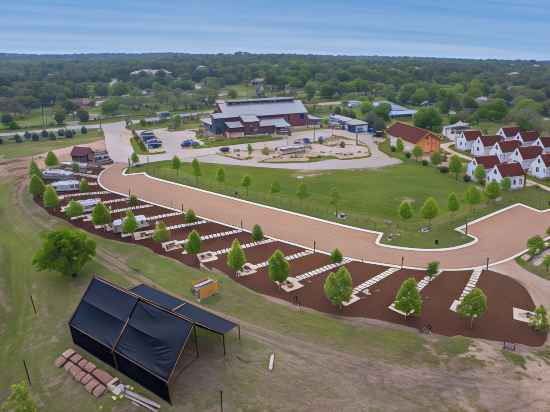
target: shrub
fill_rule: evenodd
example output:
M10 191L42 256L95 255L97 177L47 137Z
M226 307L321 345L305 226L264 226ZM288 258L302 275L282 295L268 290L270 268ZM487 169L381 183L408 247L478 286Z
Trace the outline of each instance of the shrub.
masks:
M57 136L63 137L65 134L65 130L63 129L58 129L57 134L59 135Z
M408 159L410 159L412 155L411 152L407 151L406 153L405 151L405 157Z
M338 263L342 262L343 258L343 255L341 251L337 248L335 248L331 253L331 259L333 263Z
M66 216L69 218L80 216L84 214L84 209L82 205L78 202L74 200L71 200L66 210L65 211Z
M79 173L80 171L80 165L77 163L73 163L72 162L71 169L73 172L74 173Z
M441 166L440 168L439 166L439 171L444 174L449 173L449 168L446 166Z
M76 133L72 130L67 130L65 133L65 137L68 138L73 138L75 134Z
M186 223L193 223L197 221L197 217L193 209L188 209L186 213L184 218Z
M31 138L31 133L29 131L25 131L24 133L24 137L26 140L30 140Z
M466 175L463 176L464 183L465 182L467 183L471 181L471 177L470 176L466 174Z
M3 144L3 140L4 139L0 138L0 145Z
M396 150L397 150L395 146L391 146L390 148L391 152L396 152Z
M84 193L89 191L90 190L88 181L84 178L82 178L80 182L79 187L80 192Z
M263 239L264 235L262 230L260 226L256 224L253 228L252 231L252 238L254 242L257 242Z
M50 140L56 140L56 136L54 132L49 132L48 136Z
M429 163L428 160L424 159L422 161L422 165L424 166L428 166Z
M44 194L45 186L42 180L39 175L33 174L29 185L29 192L34 198L40 197Z
M82 126L81 129L81 134L87 134L88 131L86 127L84 126Z
M47 138L49 134L47 130L42 130L41 133L41 137L43 138Z
M37 133L33 133L31 136L32 141L36 142L39 141L40 138L38 134Z
M19 135L15 135L14 139L16 143L22 143L23 140L22 139Z
M43 204L45 208L52 209L57 208L59 205L59 199L55 190L52 186L48 185L45 189L43 196Z
M46 166L51 167L59 165L59 161L56 155L51 151L49 152L48 152L46 156L45 161Z

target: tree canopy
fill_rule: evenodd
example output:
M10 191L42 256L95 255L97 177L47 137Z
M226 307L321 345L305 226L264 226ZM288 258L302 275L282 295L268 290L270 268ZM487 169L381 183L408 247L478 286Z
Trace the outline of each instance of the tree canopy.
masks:
M411 277L405 280L402 284L396 296L394 303L395 308L400 311L404 313L406 317L411 315L418 316L420 315L422 308L422 300L417 288L417 283L415 279Z
M324 290L325 294L332 304L341 308L343 303L349 301L351 297L353 289L353 285L352 278L348 270L343 265L335 272L330 273L326 279L324 285Z
M273 254L269 259L268 270L268 275L271 281L280 283L285 282L288 277L290 269L289 262L285 258L284 254L280 250L276 250Z
M457 313L462 316L470 319L470 325L473 326L474 320L479 318L486 312L487 308L487 300L486 296L480 288L474 288L465 296L460 303L457 308Z
M234 239L230 249L227 256L227 265L231 268L236 272L242 269L242 268L246 262L246 256L244 252L238 239Z

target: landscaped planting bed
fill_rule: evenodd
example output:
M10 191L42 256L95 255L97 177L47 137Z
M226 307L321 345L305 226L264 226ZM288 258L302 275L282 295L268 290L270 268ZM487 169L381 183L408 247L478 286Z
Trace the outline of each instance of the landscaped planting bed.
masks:
M342 308L335 307L325 296L323 286L331 271L321 272L302 281L303 287L293 292L286 292L268 278L268 267L258 268L257 273L236 278L235 271L227 266L227 253L221 253L216 261L205 263L206 267L225 273L239 283L260 293L323 312L343 316L372 318L421 329L429 324L433 332L449 336L459 335L538 346L544 343L545 337L532 331L526 323L515 321L512 315L513 307L528 310L534 310L534 304L526 289L511 278L491 271L484 271L477 284L487 295L488 311L470 327L469 321L449 309L454 300L459 298L471 275L471 271L443 272L420 292L423 299L423 309L420 316L407 318L389 309L403 281L412 276L418 281L425 277L425 271L406 269L398 270L369 288L370 295L358 292L359 300ZM78 219L70 222L75 226L111 239L145 246L157 253L172 258L192 267L198 267L199 263L197 256L183 253L183 247L166 253L160 244L150 239L135 241L132 236L121 238L120 234L95 229L92 223ZM278 240L268 243L244 249L248 263L257 264L267 261L276 250L280 250L287 256L307 250ZM290 261L290 275L295 277L333 263L327 254L316 252ZM355 261L344 264L352 276L353 288L389 269L384 266ZM232 227L210 222L171 231L171 240L184 240L193 229L202 236L236 230ZM230 247L234 239L238 239L242 245L253 242L251 234L245 231L223 237L204 240L201 246L202 251L217 251ZM133 213L153 216L172 213L171 209L158 206L137 210ZM98 198L103 200L124 199L119 195L110 193L101 195L85 195L76 199ZM183 215L160 218L168 226L184 223ZM128 200L112 204L113 209L128 207ZM49 213L65 219L64 214L57 210ZM127 212L119 212L112 217L124 217ZM154 229L154 221L148 229Z

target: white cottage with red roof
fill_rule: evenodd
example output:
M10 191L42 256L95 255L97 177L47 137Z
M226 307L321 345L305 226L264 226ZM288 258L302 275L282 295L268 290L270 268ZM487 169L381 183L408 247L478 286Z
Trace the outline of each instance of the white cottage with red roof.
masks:
M528 172L530 175L540 179L550 179L550 153L545 154L540 154L531 164Z
M477 138L474 142L472 146L471 153L475 156L483 156L488 155L495 144L503 140L502 136L496 135L491 136L481 136Z
M491 155L487 156L480 156L476 157L469 162L467 166L467 175L474 179L474 172L477 166L480 165L484 167L486 174L488 174L493 167L501 163L497 155Z
M473 130L468 130L460 133L456 139L456 146L458 150L471 152L472 146L476 139L482 135L481 131Z
M505 127L500 129L496 134L500 136L506 140L515 140L516 136L520 132L520 128L518 127Z
M550 153L550 137L539 137L535 143L535 146L541 147L543 151L543 153Z
M489 153L491 155L499 156L498 157L501 163L508 162L510 161L513 153L517 148L521 147L521 142L514 140L509 141L501 141L496 143L491 149Z
M519 163L501 163L493 167L487 175L487 182L489 183L495 181L500 184L502 184L502 182L505 178L509 178L511 183L511 189L521 189L525 184L526 178L525 173Z
M542 152L542 148L535 146L523 146L515 149L510 159L514 162L518 162L525 171L529 170L531 164Z
M516 140L520 142L522 146L533 146L539 138L540 137L540 133L536 131L521 131L516 135L515 140Z

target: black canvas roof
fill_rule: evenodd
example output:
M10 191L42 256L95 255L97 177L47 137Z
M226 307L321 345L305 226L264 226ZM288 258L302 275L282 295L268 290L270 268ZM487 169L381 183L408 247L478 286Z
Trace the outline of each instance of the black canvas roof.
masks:
M225 334L230 331L238 325L235 323L214 314L200 307L187 302L146 285L142 284L134 287L131 291L157 304L173 311L189 319L198 326L205 328L220 334Z
M139 300L116 347L117 353L142 366L167 381L177 362L180 351L185 344L192 330L192 323L172 315L167 312L143 302Z

